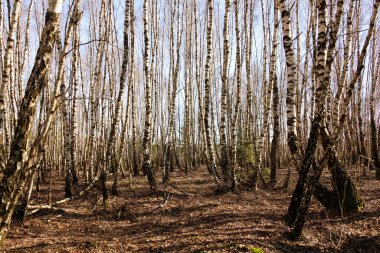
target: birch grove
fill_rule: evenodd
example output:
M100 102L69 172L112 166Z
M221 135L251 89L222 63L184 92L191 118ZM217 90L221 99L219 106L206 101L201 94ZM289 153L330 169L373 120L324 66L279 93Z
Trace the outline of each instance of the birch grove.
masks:
M0 197L0 243L4 242L14 215L31 209L30 197L45 185L49 190L49 202L44 206L52 210L51 189L62 181L65 201L77 197L83 184L89 189L96 185L105 210L111 194L120 196L122 186L126 181L131 189L146 181L152 194L163 193L171 187L179 187L172 182L173 172L183 173L184 178L205 169L212 180L214 190L220 194L247 190L254 195L262 191L288 190L290 199L283 223L290 228L292 240L302 237L313 197L326 210L345 216L365 210L366 204L352 171L360 166L362 175L380 179L380 91L379 0L358 1L350 0L271 1L263 0L226 1L172 0L81 0L61 0L29 1L0 1L0 53L1 57L0 108L0 164L1 174Z

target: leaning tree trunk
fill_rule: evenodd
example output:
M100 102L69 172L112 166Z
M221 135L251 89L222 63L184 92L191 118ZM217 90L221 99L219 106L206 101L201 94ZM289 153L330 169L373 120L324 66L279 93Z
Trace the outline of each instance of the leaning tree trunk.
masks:
M318 56L316 69L317 71L317 111L313 123L298 182L291 201L286 218L286 224L290 226L294 226L292 233L293 237L297 238L301 236L307 212L311 197L318 183L322 170L322 166L311 166L318 141L319 131L322 131L322 135L325 152L325 156L328 160L329 167L333 174L336 191L338 196L338 200L342 202L343 211L348 212L353 212L362 210L364 205L353 183L349 178L344 168L340 164L333 146L335 143L337 132L342 126L345 120L345 114L342 114L339 121L339 128L335 129L335 133L333 137L326 136L326 128L323 123L324 119L324 102L327 90L327 84L329 86L331 69L337 34L343 10L343 1L338 1L336 17L331 29L329 44L326 61L324 50L326 43L326 25L325 21L326 5L326 1L321 0L318 7L319 13L318 17L319 21L318 38ZM343 106L343 112L347 107L347 101L351 98L353 88L361 73L366 52L373 29L378 7L380 1L378 0L374 4L372 15L370 21L370 27L360 55L354 77L347 92L345 103ZM324 144L328 142L328 145Z
M324 103L325 101L324 96L327 90L326 84L322 81L324 77L325 65L326 33L326 10L327 8L325 0L320 0L318 3L318 45L317 64L316 68L317 72L317 82L316 99L317 111L313 121L311 130L303 161L300 170L300 175L289 206L287 214L285 218L285 223L289 226L295 226L292 234L295 238L301 236L302 231L305 218L311 198L322 171L317 167L312 167L313 173L310 172L310 168L312 164L315 151L317 147L319 131L324 115Z
M332 175L333 185L333 190L329 191L324 187L319 184L316 189L318 190L315 195L320 202L329 210L333 210L342 214L352 213L360 211L364 208L364 203L355 186L353 182L350 178L347 172L342 163L339 159L336 152L332 147L331 138L326 127L321 128L321 137L323 146L326 151L325 158Z
M327 209L334 209L343 214L361 211L364 207L364 203L353 182L350 178L342 163L339 159L334 148L335 143L343 127L346 118L348 106L351 100L352 94L358 79L359 79L364 66L363 64L366 57L366 53L372 34L379 4L377 0L374 5L369 28L363 47L359 55L358 52L358 61L356 70L350 83L347 88L346 96L342 105L341 106L341 113L339 117L335 116L334 118L338 119L335 128L333 128L334 133L331 137L327 129L324 125L321 130L322 144L326 152L324 156L328 163L328 165L333 177L333 192L323 191L316 194L317 198L321 201L320 193L324 192L329 194L324 196L323 200L330 199L330 200L335 199L335 202L326 206ZM328 54L327 63L332 64L334 49L330 45ZM337 25L333 26L334 38L336 35ZM321 189L321 187L317 187L317 189Z
M333 134L330 138L327 132L322 132L322 136L324 148L328 154L328 161L335 181L334 182L338 196L342 199L344 198L342 210L347 213L364 209L364 205L360 196L355 189L355 186L348 176L344 168L340 163L337 155L332 152L331 151L340 133L344 126L346 119L348 109L357 81L360 77L363 70L368 47L373 33L377 14L380 2L380 0L376 0L374 4L367 35L360 53L358 56L358 60L356 70L350 83L348 86L345 98L342 107L342 112L339 118L337 127L334 130Z
M41 79L45 74L50 63L55 40L55 34L58 29L63 0L50 0L48 9L45 18L45 23L35 61L35 63L27 83L25 94L20 107L18 120L15 131L14 138L11 145L10 156L0 187L0 214L1 218L0 229L0 243L3 243L9 227L14 208L22 191L27 179L27 174L24 165L29 160L28 151L30 144L30 136L32 123L34 119L38 97L41 92L46 85L45 79Z

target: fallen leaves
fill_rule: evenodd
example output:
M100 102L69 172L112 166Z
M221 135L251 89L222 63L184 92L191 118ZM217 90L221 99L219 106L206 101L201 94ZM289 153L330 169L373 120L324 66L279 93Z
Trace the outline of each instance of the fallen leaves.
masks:
M158 195L150 194L145 180L138 178L139 185L132 191L121 181L120 196L110 196L108 209L97 208L93 210L95 201L99 200L100 194L95 188L84 197L61 205L65 212L59 214L52 212L27 217L23 224L13 224L11 231L5 243L6 251L11 252L177 252L300 252L329 252L333 251L356 252L361 248L365 253L380 247L379 233L380 229L380 207L379 203L380 193L380 182L369 179L360 179L372 182L359 182L358 187L365 199L367 208L364 212L346 217L327 216L321 206L315 201L308 218L306 228L306 240L297 242L288 241L285 236L285 232L290 230L283 225L283 216L290 200L291 192L277 191L254 191L243 190L237 194L229 193L214 196L213 191L215 186L204 168L187 176L180 172L173 173L173 187L166 188L167 194ZM45 201L41 197L37 199L41 202ZM62 185L56 185L58 191ZM167 202L164 196L170 197Z

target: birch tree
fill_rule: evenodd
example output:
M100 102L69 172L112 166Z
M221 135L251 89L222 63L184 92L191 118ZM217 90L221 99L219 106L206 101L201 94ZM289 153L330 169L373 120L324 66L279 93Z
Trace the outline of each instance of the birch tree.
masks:
M12 13L10 16L9 30L4 56L4 66L2 69L2 76L0 88L0 130L3 135L3 142L6 146L6 150L8 150L9 142L9 135L7 127L6 116L6 104L5 99L6 99L5 95L9 85L12 86L9 81L10 77L11 69L13 68L12 64L12 60L14 51L14 46L16 34L16 30L18 26L19 15L21 7L21 0L14 0L12 8Z
M143 171L147 176L149 183L151 191L155 191L157 187L154 172L152 165L151 142L151 137L152 111L152 104L151 85L150 62L150 47L148 29L148 16L149 0L144 0L144 4L143 6L144 12L144 16L143 20L144 24L144 61L145 83L145 121L143 143L143 162L142 167Z
M210 100L211 96L211 65L213 37L212 33L213 29L213 17L214 17L213 13L214 9L213 4L213 0L208 0L207 3L208 22L207 27L206 43L207 49L207 53L205 67L205 82L204 105L204 112L205 110L204 119L204 124L206 139L206 144L208 155L209 166L214 178L216 183L217 183L218 187L221 187L218 177L216 173L217 168L216 165L215 153L212 139L211 130L212 121L210 121L211 113L211 104Z
M18 120L15 131L14 138L11 144L9 159L7 163L5 173L2 179L0 190L0 214L1 218L0 231L0 244L4 241L6 235L10 224L14 208L29 176L31 172L24 167L28 159L28 151L30 143L30 135L31 127L35 114L38 97L46 84L42 78L45 74L47 70L46 66L48 66L50 62L55 40L55 34L58 28L62 6L62 0L50 0L48 8L45 17L45 23L36 57L34 66L27 83L27 87L25 91L25 95L21 103Z

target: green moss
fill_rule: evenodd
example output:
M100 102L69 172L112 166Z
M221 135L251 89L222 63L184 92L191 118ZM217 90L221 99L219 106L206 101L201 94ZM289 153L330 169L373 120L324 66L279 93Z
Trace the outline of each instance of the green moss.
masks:
M254 247L250 247L249 250L250 252L255 253L264 253L264 251L262 249Z
M255 164L256 160L253 143L249 142L241 141L243 142L239 144L237 148L237 159L239 164L246 164L248 163Z
M267 183L270 179L271 169L267 167L265 167L262 171L263 178L264 178Z

